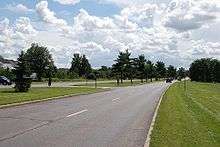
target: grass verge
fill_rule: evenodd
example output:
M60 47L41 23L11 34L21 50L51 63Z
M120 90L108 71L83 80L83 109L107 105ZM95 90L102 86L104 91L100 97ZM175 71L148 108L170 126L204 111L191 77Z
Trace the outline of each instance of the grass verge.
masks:
M150 81L141 83L141 81L139 80L134 80L132 84L130 81L131 80L124 80L123 83L119 83L119 84L118 86L116 81L98 81L97 83L97 87L120 87L135 86L144 84L151 83ZM93 81L94 82L82 83L75 84L72 86L87 86L92 87L90 86L95 86L95 82ZM155 80L152 82L158 82L160 81L155 81Z
M18 103L30 101L41 100L50 98L55 97L69 95L74 95L85 94L94 93L102 90L103 89L99 89L84 87L65 88L64 87L54 88L49 88L43 87L45 88L32 88L26 93L18 93L13 90L15 89L9 88L4 88L0 89L0 105L4 105L9 104Z
M187 87L185 92L184 87L184 82L180 82L172 85L168 90L164 96L162 102L160 106L156 120L153 131L151 136L150 147L215 147L220 146L220 84L201 83L193 82L187 82Z

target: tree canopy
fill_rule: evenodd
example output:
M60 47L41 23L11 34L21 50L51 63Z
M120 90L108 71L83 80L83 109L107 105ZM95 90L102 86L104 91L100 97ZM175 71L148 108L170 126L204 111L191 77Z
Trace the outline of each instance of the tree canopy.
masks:
M54 67L55 67L54 64L52 57L47 48L43 46L39 46L38 44L33 43L29 49L28 49L26 53L26 57L30 65L31 71L35 73L37 73L37 78L40 82L41 80L43 75L46 75L48 72L48 70L53 71Z
M203 58L201 59L195 60L191 65L189 69L190 77L192 81L207 82L220 82L220 61L216 59L207 58Z
M86 77L91 73L92 69L90 64L88 60L85 55L80 56L80 54L74 54L72 60L70 71L70 72L74 72L74 73L78 74L79 77L84 77L82 76Z

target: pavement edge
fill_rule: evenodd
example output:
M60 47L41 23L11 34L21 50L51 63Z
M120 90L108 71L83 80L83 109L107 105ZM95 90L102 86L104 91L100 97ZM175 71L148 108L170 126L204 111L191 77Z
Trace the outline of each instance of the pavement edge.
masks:
M41 102L53 100L66 98L70 97L74 97L82 95L87 95L97 93L108 91L111 89L101 89L95 92L80 93L76 94L72 94L60 96L47 98L39 100L29 101L19 103L15 103L3 105L0 106L0 109L2 109L10 107L19 106L28 104L39 103Z
M156 108L151 122L149 130L148 129L147 139L146 139L144 147L150 147L150 143L152 131L154 126L158 111L163 98L166 92L170 87L173 83L169 85L164 91L160 97L159 101Z

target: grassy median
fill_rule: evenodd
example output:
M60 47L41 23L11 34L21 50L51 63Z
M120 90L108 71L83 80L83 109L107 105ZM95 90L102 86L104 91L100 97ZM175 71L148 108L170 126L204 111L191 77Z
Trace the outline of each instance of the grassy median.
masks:
M14 89L10 88L4 88L0 89L0 105L1 105L24 102L29 101L40 100L55 97L67 95L71 95L86 94L97 92L102 90L103 89L99 89L84 87L65 88L64 87L54 88L49 88L43 87L45 88L32 88L26 93L19 93L14 91Z
M176 83L170 87L164 96L161 104L159 110L154 127L151 137L150 147L220 147L220 84L203 83L191 82L187 81L187 90L184 89L184 82Z
M132 86L136 86L140 85L147 84L151 83L149 79L146 83L145 79L143 83L142 84L140 80L136 80L137 79L133 80L133 83L132 84L130 80L124 80L123 83L119 83L119 84L118 86L116 81L97 81L97 87L123 87ZM95 82L94 81L92 82L85 83L87 82L82 83L78 83L73 85L74 86L95 86ZM164 80L157 81L153 80L153 82L159 82Z

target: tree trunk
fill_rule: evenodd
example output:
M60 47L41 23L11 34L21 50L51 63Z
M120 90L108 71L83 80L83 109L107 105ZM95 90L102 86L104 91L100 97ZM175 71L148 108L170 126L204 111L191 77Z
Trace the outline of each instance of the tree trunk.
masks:
M117 78L117 86L119 86L119 78Z
M151 83L153 81L151 77Z
M132 86L133 84L133 79L131 78L130 78Z
M141 83L143 83L143 78L141 78Z
M121 75L120 79L121 77L121 85L123 83L123 79L122 74L123 76L122 71L120 77Z

